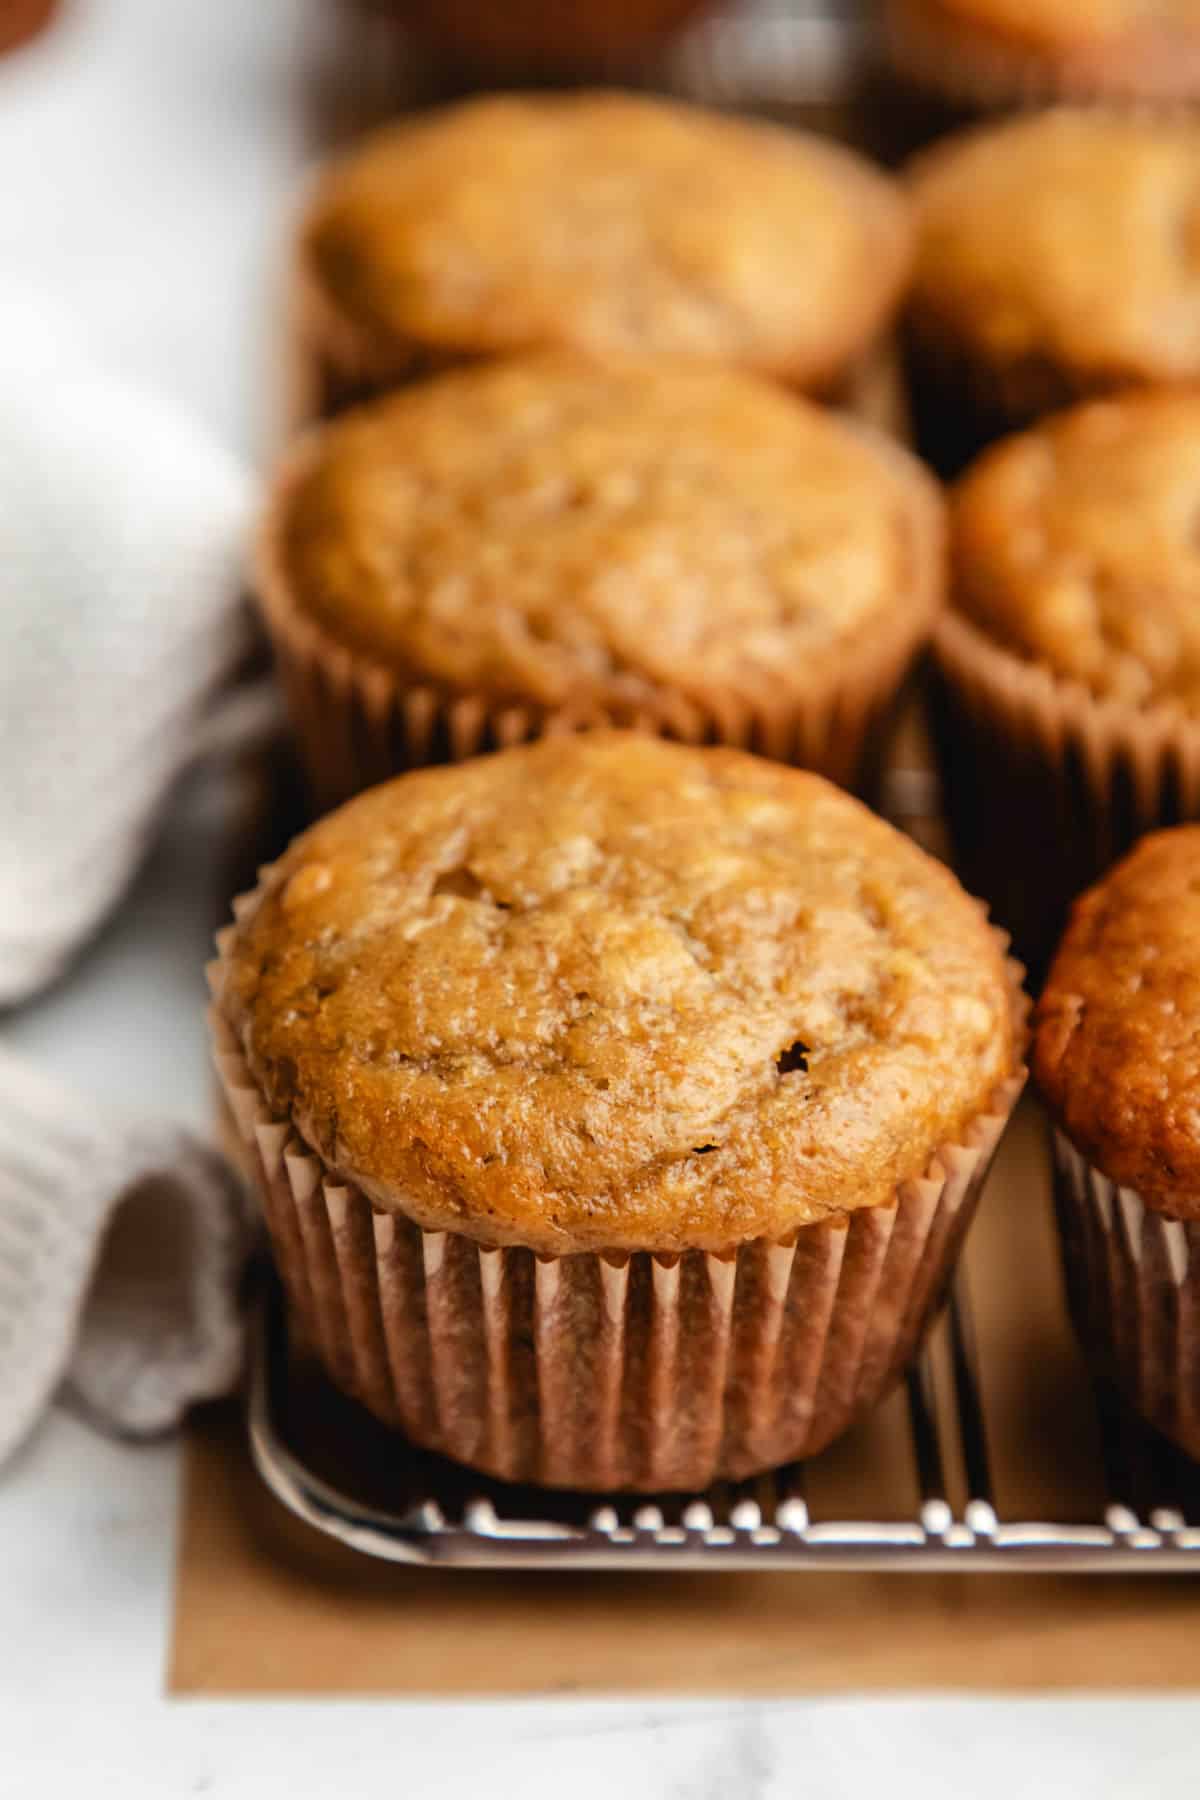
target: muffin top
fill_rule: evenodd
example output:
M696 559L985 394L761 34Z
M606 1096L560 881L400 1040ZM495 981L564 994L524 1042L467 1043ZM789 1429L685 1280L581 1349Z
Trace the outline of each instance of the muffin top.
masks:
M950 873L891 827L823 779L732 751L691 749L632 734L593 732L405 776L362 795L303 834L271 869L225 945L219 1000L269 1101L331 1165L384 1208L491 1243L519 1242L540 1250L724 1248L763 1233L778 1238L830 1213L888 1202L897 1183L924 1173L937 1146L957 1138L1018 1064L1006 968L995 936Z
M954 489L950 511L955 602L972 620L1009 649L1086 685L1097 697L1139 705L1172 701L1195 715L1200 705L1200 390L1144 392L1081 406L1000 444L982 457Z
M407 389L312 433L284 478L264 538L262 587L276 587L337 641L401 673L451 689L551 706L638 706L663 691L752 703L801 696L884 632L921 636L944 585L941 499L930 477L900 449L752 375L687 363L639 360L598 365L559 352L465 369Z
M1083 394L1132 382L1172 380L1200 372L1200 122L1186 116L1057 109L951 139L917 162L912 182L919 223L913 309L918 328L946 336L993 366L1050 366Z
M1178 1216L1200 1217L1200 846L1200 827L1189 826L1148 835L1103 881L1078 900L1038 1008L1034 1067L1039 1087L1056 1120L1080 1151L1112 1181L1135 1188L1147 1202Z
M830 381L887 319L908 273L912 228L900 187L848 150L782 129L616 92L483 97L382 131L327 174L305 219L301 268L360 340L360 359L382 375L417 348L460 358L549 345L603 351L658 351L740 362L809 386Z

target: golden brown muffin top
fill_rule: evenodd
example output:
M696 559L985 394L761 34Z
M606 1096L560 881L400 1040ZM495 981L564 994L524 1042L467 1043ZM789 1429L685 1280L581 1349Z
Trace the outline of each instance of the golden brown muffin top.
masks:
M1200 122L1185 116L1063 108L949 139L917 163L912 182L918 217L918 250L913 315L923 332L941 332L993 367L1045 363L1074 382L1080 393L1141 381L1167 381L1200 372Z
M1111 1180L1135 1188L1148 1203L1179 1216L1200 1216L1200 827L1190 826L1148 835L1104 880L1077 901L1038 1008L1034 1067L1039 1087L1058 1124L1082 1153Z
M259 902L242 914L227 948L221 1004L269 1101L327 1161L382 1207L492 1243L523 1243L541 1251L722 1248L765 1233L776 1239L830 1213L883 1203L978 1115L1017 1062L1005 965L994 934L950 873L891 827L823 779L733 751L690 749L631 734L605 732L544 741L464 764L407 775L363 795L305 832L267 874Z
M952 493L951 532L956 603L978 625L1009 649L1082 683L1098 696L1136 705L1173 701L1195 715L1200 706L1200 391L1163 390L1090 403L1005 441L982 457Z
M412 679L547 706L637 706L664 691L745 701L803 696L885 630L921 637L943 592L942 498L916 461L883 439L748 374L678 362L648 361L599 365L553 353L459 371L402 391L313 433L286 474L264 536L263 584L281 581L290 600L339 642Z
M304 224L301 265L340 316L361 333L367 365L403 361L414 346L442 355L471 356L553 345L597 352L667 352L744 363L807 385L829 382L885 322L898 298L911 262L911 225L900 187L853 153L816 138L657 100L601 92L485 97L387 128L327 173Z

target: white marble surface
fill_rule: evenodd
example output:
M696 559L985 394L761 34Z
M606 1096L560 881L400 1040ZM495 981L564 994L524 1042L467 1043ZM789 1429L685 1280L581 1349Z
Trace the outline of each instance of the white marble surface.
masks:
M557 1701L463 1705L171 1702L163 1696L177 1481L175 1447L135 1450L103 1441L60 1412L0 1479L0 1795L251 1796L333 1793L514 1794L746 1797L940 1793L1115 1796L1196 1792L1199 1711L1183 1700L826 1700L780 1704ZM40 284L77 310L112 359L180 397L250 455L264 439L271 346L270 303L287 199L313 146L312 96L334 0L209 0L194 6L154 0L64 0L64 24L38 47L0 64L0 267ZM125 907L67 982L31 1010L0 1023L4 1037L91 1090L201 1121L209 1102L198 1001L212 909L213 818L193 793Z

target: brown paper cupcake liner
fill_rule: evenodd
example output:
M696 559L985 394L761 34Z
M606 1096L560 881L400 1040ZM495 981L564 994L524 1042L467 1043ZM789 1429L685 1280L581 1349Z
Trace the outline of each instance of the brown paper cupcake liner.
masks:
M765 682L758 691L699 697L649 688L628 704L592 703L552 707L448 691L403 675L339 643L292 600L278 531L290 491L306 470L313 443L303 439L288 458L269 503L256 559L256 593L270 636L295 737L318 809L325 810L369 786L407 770L466 758L550 735L607 727L638 730L688 744L741 748L816 771L846 787L869 787L875 776L886 728L905 678L930 627L928 608L895 609L847 652L846 664L822 691L801 702Z
M884 11L884 38L888 58L900 77L953 107L980 112L1030 109L1058 104L1178 106L1200 96L1200 56L1181 57L1175 45L1157 55L1131 53L1127 45L1090 54L1083 49L1061 56L1033 51L986 35L984 30L950 20L935 0L890 0Z
M544 1258L525 1248L493 1247L451 1231L425 1230L400 1213L377 1210L360 1190L335 1175L264 1098L219 1007L220 962L213 968L215 1060L261 1203L292 1314L334 1381L415 1443L504 1479L559 1487L658 1491L703 1488L715 1479L742 1477L821 1450L886 1393L916 1352L942 1299L993 1153L1024 1082L1024 1070L999 1086L958 1142L939 1147L922 1178L900 1183L891 1202L802 1227L788 1241L751 1240L723 1254L579 1253Z
M994 643L958 613L945 613L935 626L933 717L947 819L963 885L986 900L996 921L1012 934L1015 950L1039 982L1065 922L1070 903L1148 830L1200 817L1200 723L1170 703L1141 710L1103 699Z
M416 341L390 344L386 350L335 307L309 269L302 248L294 255L285 303L284 425L289 438L304 428L397 387L476 359L460 351L439 351Z
M1005 362L988 362L960 341L941 318L924 316L913 306L906 320L902 340L915 440L921 453L945 480L954 478L983 450L1002 437L1029 426L1052 413L1104 392L1106 384L1080 377L1044 356L1031 354Z
M899 332L890 328L887 333L864 351L840 381L835 392L827 397L827 403L907 447L912 447L914 437L911 404Z
M1068 1300L1076 1331L1097 1372L1112 1381L1145 1419L1194 1457L1200 1457L1200 1220L1171 1217L1149 1206L1135 1190L1114 1183L1088 1162L1060 1131L1054 1131L1055 1195L1062 1242Z

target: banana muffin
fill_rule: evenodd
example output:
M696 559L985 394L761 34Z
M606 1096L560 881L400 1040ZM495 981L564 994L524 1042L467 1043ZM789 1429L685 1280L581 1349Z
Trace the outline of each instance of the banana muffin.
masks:
M1065 1271L1075 1323L1099 1370L1116 1380L1143 1415L1195 1456L1200 1456L1200 969L1200 827L1188 826L1147 836L1125 860L1078 902L1039 1004L1035 1052L1036 1079L1055 1126L1056 1191L1064 1238Z
M1193 0L885 0L884 13L889 47L900 70L949 102L984 107L1009 107L1057 100L1192 101L1200 97L1200 11Z
M1200 220L1194 201L1200 178L1200 121L1188 115L1062 108L951 138L918 160L911 179L918 226L917 261L909 319L920 434L941 467L954 467L987 440L1066 404L1128 386L1170 383L1200 376Z
M265 1210L290 1300L338 1382L414 1440L504 1477L595 1488L695 1487L815 1451L886 1391L914 1351L940 1295L1022 1073L1019 992L996 935L947 869L830 783L747 755L608 732L526 746L451 768L411 773L361 796L301 836L239 907L213 971L217 1062L257 1163Z
M909 204L898 184L848 149L781 128L618 92L486 96L388 127L325 172L306 211L297 244L296 413L322 413L446 364L538 348L684 355L749 367L809 391L833 389L881 334L895 310L911 264Z
M1067 905L1146 830L1200 813L1200 389L1163 390L1129 394L1075 408L993 448L960 480L951 499L952 605L934 635L948 811L964 878L971 889L986 896L1034 969L1041 969L1065 921Z
M58 8L58 0L8 0L0 10L0 56L24 45L49 25Z
M687 740L741 744L851 783L865 774L883 719L944 594L942 496L916 460L889 441L747 373L661 358L593 362L551 351L456 371L409 387L316 429L299 442L280 472L262 531L257 585L318 799L327 804L402 769L556 731L613 722Z
M579 76L587 71L611 67L615 58L627 59L653 53L695 13L704 11L711 0L576 0L570 5L547 5L544 0L506 0L501 7L488 0L383 0L382 10L400 20L421 46L460 73L481 73L495 80L498 71L522 75Z

